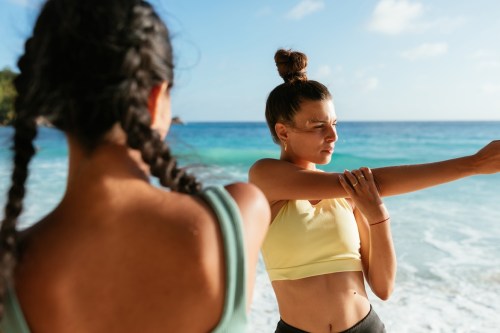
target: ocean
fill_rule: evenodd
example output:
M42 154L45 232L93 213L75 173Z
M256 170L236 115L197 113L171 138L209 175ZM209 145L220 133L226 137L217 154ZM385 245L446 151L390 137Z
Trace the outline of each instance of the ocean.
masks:
M410 194L384 198L391 214L393 235L398 261L398 270L395 290L389 301L381 301L370 293L372 304L390 332L402 333L445 332L500 332L500 181L500 174L475 176ZM339 138L331 164L321 167L327 171L338 171L366 166L372 167L429 162L472 154L489 142L500 137L500 122L340 122L338 126ZM185 166L206 185L219 184L247 180L247 170L259 158L279 156L279 147L273 143L266 123L194 122L172 127L167 139L181 166ZM19 227L25 228L51 210L62 196L65 185L67 149L63 135L54 129L41 128L36 141L38 152L31 165L25 208ZM279 316L275 299L262 262L260 260L250 316L250 332L262 333L273 332ZM11 169L11 154L8 148L12 129L4 126L0 131L0 205L4 205Z

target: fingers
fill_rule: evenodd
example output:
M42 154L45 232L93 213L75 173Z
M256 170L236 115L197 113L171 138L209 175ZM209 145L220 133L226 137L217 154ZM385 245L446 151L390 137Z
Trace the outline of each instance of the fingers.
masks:
M358 170L355 170L352 172L345 170L343 175L339 175L339 180L341 184L349 195L351 197L358 195L362 192L366 192L367 189L365 176Z
M371 188L373 181L373 176L369 168L364 167L357 170L353 170L351 173L355 176L358 182L359 182L360 188L367 189L365 188L369 187Z
M374 180L373 174L370 168L366 167L364 167L360 168L360 170L365 177L365 179L369 182L375 181Z
M358 191L362 189L365 190L375 191L378 192L377 186L376 186L373 174L370 168L366 167L362 167L362 168L351 171L347 170L344 171L344 178L353 190Z
M343 175L339 175L339 181L342 186L345 190L348 195L352 197L352 195L354 192L354 190L351 184L347 181L345 176Z
M359 185L359 181L357 176L351 172L347 170L344 171L344 176L349 182L353 189L357 186Z
M366 185L366 180L365 176L361 170L353 170L352 173L356 178L357 180L360 184L362 186Z

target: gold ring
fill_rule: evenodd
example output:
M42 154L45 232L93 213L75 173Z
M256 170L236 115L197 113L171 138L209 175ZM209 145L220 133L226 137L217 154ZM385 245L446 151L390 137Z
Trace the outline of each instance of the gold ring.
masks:
M360 183L358 182L354 183L352 186L354 187L358 185Z

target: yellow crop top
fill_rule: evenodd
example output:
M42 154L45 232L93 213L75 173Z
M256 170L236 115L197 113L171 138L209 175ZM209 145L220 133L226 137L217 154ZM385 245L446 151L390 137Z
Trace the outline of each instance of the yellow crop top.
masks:
M314 205L307 200L290 200L282 207L269 229L262 248L262 254L270 280L291 280L330 273L346 271L361 271L360 240L357 225L350 204L344 199L325 199Z

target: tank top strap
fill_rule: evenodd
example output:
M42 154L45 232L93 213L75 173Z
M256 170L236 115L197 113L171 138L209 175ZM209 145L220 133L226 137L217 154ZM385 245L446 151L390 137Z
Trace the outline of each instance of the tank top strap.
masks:
M209 187L203 191L202 195L211 206L215 213L219 222L223 240L226 270L226 289L224 307L222 316L217 326L212 332L217 333L227 333L232 332L237 333L246 331L247 320L246 307L246 266L244 242L241 216L236 203L228 192L222 187Z

